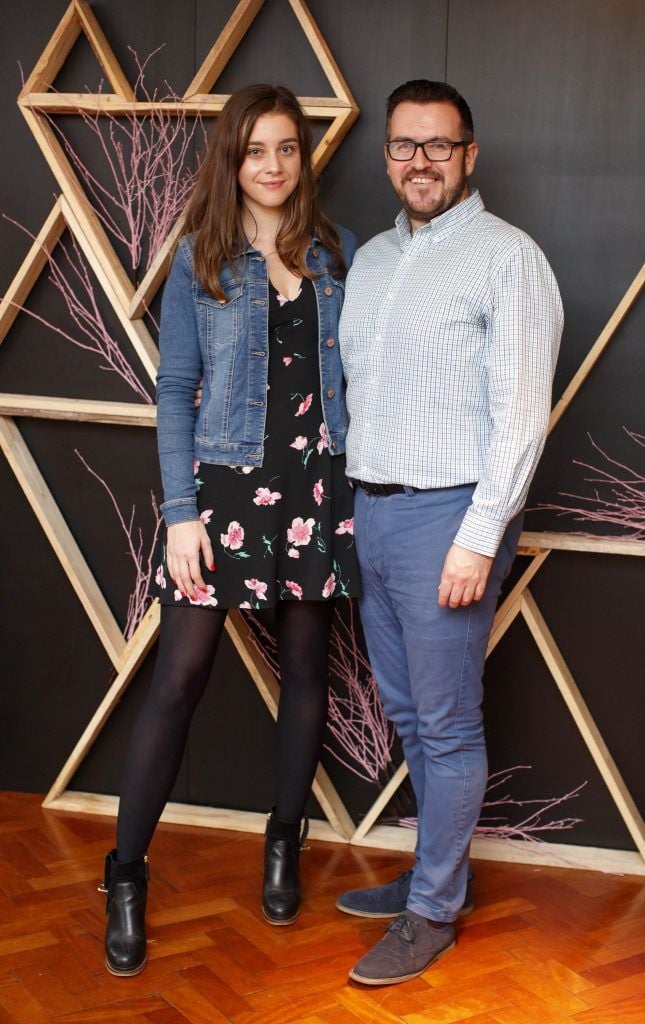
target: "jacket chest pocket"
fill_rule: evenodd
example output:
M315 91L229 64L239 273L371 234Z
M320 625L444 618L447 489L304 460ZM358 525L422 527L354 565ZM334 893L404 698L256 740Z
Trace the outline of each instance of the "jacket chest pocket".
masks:
M243 289L241 285L226 289L225 299L219 300L205 293L196 295L196 303L200 332L210 350L212 345L216 348L234 343L238 333L242 305L241 300Z

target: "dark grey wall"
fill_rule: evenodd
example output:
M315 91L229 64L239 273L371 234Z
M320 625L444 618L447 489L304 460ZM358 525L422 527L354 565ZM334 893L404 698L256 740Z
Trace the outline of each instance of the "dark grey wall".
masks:
M475 178L489 209L532 233L550 259L562 286L567 322L555 390L560 395L642 262L641 227L645 200L642 176L643 122L638 106L645 10L640 0L487 0L352 0L311 0L310 7L361 109L361 115L322 177L321 188L326 210L364 239L389 226L398 207L383 171L383 98L400 82L412 77L445 78L464 93L472 107L481 152ZM47 790L108 685L110 665L6 462L0 459L0 509L3 527L0 621L4 632L0 721L0 789ZM635 797L645 804L645 782L636 738L643 735L642 567L639 559L573 554L552 554L531 588ZM576 830L552 838L585 844L632 848L631 840L524 626L518 621L490 659L486 675L486 709L491 771L522 763L534 766L512 785L516 798L559 795L588 779L586 790L566 811L586 819ZM75 447L111 483L123 509L134 503L147 532L150 488L160 493L151 431L23 420L19 426L117 617L122 621L132 578L122 536L106 497L73 455ZM211 684L192 728L189 749L174 794L175 799L263 810L272 800L271 722L227 642L219 653ZM643 434L643 305L634 309L549 442L528 505L558 500L559 491L589 492L584 471L572 463L593 455L587 434L613 455L643 469L643 453L623 434L623 425ZM36 232L50 209L55 184L14 102L20 86L17 60L28 74L67 6L66 1L27 0L4 13L0 89L5 158L0 167L0 209ZM132 2L106 0L91 4L124 69L131 72L128 44L143 56L164 42L166 46L150 66L147 84L184 90L234 7L232 0ZM23 315L0 349L0 390L131 400L130 391L85 356ZM330 93L285 0L268 0L214 91L227 92L251 80L282 80L303 96ZM117 792L122 746L152 669L150 656L72 784L78 789ZM98 85L94 59L86 44L80 42L56 84L63 90ZM29 246L25 237L0 220L0 292L8 284ZM328 759L328 767L358 817L375 793ZM30 309L63 316L52 286L42 279L30 298ZM540 511L526 518L531 529L574 529L575 525Z

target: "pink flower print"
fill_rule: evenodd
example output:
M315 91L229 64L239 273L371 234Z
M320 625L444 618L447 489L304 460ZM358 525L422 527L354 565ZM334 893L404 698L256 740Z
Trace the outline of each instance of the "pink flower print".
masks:
M254 470L255 467L251 466L243 466L242 468L241 466L242 472L245 476L246 475L250 473Z
M327 429L324 423L321 423L319 430L320 438L317 444L317 449L319 456L325 448L328 448L328 436Z
M209 584L204 589L195 586L196 599L189 598L190 604L194 606L217 606L218 602L214 595L215 587Z
M303 415L307 412L311 405L313 397L313 393L309 393L306 397L300 404L297 411L296 410L295 416L299 416Z
M198 473L200 465L200 460L194 459L193 462L193 474L195 475Z
M313 495L314 499L318 506L322 504L324 493L323 481L321 477L314 485L313 490Z
M292 363L293 359L291 356L285 356L282 361L285 366L289 366Z
M213 509L208 509L203 511L200 515L200 519L205 525L209 525L213 513Z
M287 553L289 557L296 559L300 558L300 552L294 547L290 547L292 548L288 548Z
M161 589L165 589L167 585L165 578L163 569L163 565L159 565L158 570L157 568L155 579L156 583Z
M220 533L220 541L225 548L230 548L232 551L239 550L243 545L245 535L244 530L236 520L229 523L227 533Z
M301 601L303 592L301 586L295 582L286 580L285 583L286 586L295 597Z
M273 492L267 487L256 488L256 496L252 501L258 506L273 506L282 496L280 492Z
M346 534L354 534L354 517L351 518L340 521L338 526L336 530L335 529L335 534L339 535Z
M303 546L309 544L312 536L312 529L316 521L312 518L308 518L305 522L300 516L293 519L291 526L287 531L287 536L288 542L296 546Z
M308 444L308 438L299 434L289 446L300 451L304 450Z
M280 307L281 307L289 301L288 298L284 297L281 293L276 293L276 297Z
M244 582L246 587L253 591L259 600L266 600L266 592L268 585L266 582L259 581L255 578L244 580Z
M332 573L327 580L323 588L322 593L323 598L327 598L333 595L336 585L336 578L335 573Z
M243 601L239 606L240 609L250 609L253 607L252 606L249 601Z
M182 600L183 596L180 590L175 588L174 593L174 600L177 602Z

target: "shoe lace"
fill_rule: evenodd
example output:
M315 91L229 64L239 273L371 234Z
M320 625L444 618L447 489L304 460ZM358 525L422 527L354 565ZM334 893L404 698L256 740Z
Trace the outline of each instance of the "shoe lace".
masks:
M414 923L404 913L396 917L394 921L388 926L387 931L395 935L402 942L407 945L411 944L414 941L416 928Z

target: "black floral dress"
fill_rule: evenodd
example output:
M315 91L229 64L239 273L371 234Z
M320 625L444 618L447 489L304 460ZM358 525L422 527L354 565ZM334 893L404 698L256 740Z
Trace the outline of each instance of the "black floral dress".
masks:
M288 302L270 284L268 393L263 466L259 468L194 463L199 514L209 533L215 558L215 573L201 564L207 591L198 591L198 601L182 596L167 573L164 541L158 555L155 592L163 604L266 609L281 600L323 600L360 595L360 582L353 535L353 493L345 474L345 458L341 455L331 456L322 413L318 345L318 319L315 292L310 280L304 279L298 297Z

